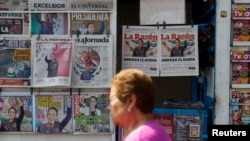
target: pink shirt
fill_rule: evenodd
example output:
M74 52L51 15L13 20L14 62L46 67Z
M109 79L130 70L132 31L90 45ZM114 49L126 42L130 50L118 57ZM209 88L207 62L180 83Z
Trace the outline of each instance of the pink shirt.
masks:
M124 141L171 141L171 139L170 137L162 126L157 122L153 120L148 122L143 125L142 125L133 131L125 137Z

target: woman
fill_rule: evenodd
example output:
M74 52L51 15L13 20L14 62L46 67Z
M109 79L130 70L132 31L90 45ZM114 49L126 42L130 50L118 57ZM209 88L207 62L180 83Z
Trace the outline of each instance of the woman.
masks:
M48 133L53 133L62 132L62 131L66 125L67 125L70 120L72 116L71 104L70 100L71 102L70 98L67 97L66 99L67 103L66 101L67 109L67 114L66 116L61 122L57 121L58 117L58 112L57 108L53 107L50 107L47 112L47 116L48 122L43 124L38 127L37 132Z
M124 69L114 76L112 80L110 94L109 99L110 97L110 103L109 108L111 116L115 124L119 126L124 129L124 141L169 141L171 140L169 136L165 130L158 122L154 120L152 111L153 112L155 97L155 93L152 80L148 75L144 74L141 70L133 69Z
M8 113L9 119L2 121L1 124L0 131L21 131L21 123L23 119L25 112L24 114L23 102L21 102L20 98L17 98L17 100L20 106L20 113L17 119L17 116L16 118L17 111L15 107L11 107L8 109Z
M92 95L89 99L89 106L85 107L86 108L81 108L80 111L82 115L84 115L88 116L90 115L92 116L99 115L97 116L101 115L101 112L98 108L97 110L97 99L98 101L97 97L93 96Z

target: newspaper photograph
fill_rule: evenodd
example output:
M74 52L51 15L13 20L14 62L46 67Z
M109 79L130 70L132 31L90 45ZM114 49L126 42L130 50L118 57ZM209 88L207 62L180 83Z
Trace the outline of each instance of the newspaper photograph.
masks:
M40 38L40 40L35 40L34 43L34 60L33 87L40 87L59 86L70 86L71 82L71 67L72 58L71 60L72 54L72 48L73 44L72 39L60 37L57 38L58 41L53 41L57 39L55 38Z
M70 13L71 29L70 27L71 34L75 35L78 37L81 35L103 35L110 34L110 13L82 13L78 12L80 13Z
M39 95L35 95L36 102L35 117L36 121L35 122L36 132L39 133L46 133L44 134L51 133L72 133L72 101L71 97L69 93L60 93L53 92L49 93L40 93Z
M166 27L165 30L162 26L160 29L160 34L159 36L161 48L161 53L160 76L195 76L199 75L199 68L198 47L198 26L194 24L193 28L192 26L182 26Z
M31 42L32 42L29 36L25 36L15 35L11 36L6 35L2 35L1 37L0 35L0 86L5 87L14 86L18 86L22 87L30 86L31 80L31 68L32 70L31 63L32 56L31 51Z
M143 26L132 26L126 27L128 26L123 26L123 31L122 52L122 69L131 68L136 68L141 70L151 76L159 76L159 59L160 59L158 54L159 50L158 39L158 31L157 27Z
M112 58L113 54L113 38L110 34L109 36L105 35L83 35L76 39L74 45L74 49L72 75L72 87L77 88L88 88L101 87L105 88L110 86L110 82L114 71L113 68L114 58Z
M33 124L32 101L32 97L31 95L27 96L20 96L20 94L16 95L12 95L10 96L4 95L6 96L1 95L0 98L0 132L32 132L33 130Z
M68 33L68 13L31 13L31 33L35 35L67 35Z
M74 118L73 123L73 127L74 133L86 134L87 133L105 133L113 131L113 123L112 125L110 114L108 110L109 102L108 96L107 92L83 92L85 93L77 94L73 94L73 100L74 110L73 114Z

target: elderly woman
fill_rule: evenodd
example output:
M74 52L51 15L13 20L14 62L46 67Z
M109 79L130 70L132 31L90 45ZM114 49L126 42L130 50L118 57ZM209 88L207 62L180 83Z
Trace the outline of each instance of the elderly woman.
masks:
M154 120L153 115L154 102L156 94L155 93L153 83L151 78L147 75L141 71L136 69L124 69L114 76L112 80L111 88L109 97L110 101L109 109L114 123L124 129L124 141L169 141L171 140L168 134L165 130L159 123Z

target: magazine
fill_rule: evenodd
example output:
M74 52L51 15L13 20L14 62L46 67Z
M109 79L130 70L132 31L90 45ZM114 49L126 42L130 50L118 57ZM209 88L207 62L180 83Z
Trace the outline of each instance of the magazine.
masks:
M241 46L237 47L232 47L231 59L232 61L231 65L231 69L232 87L234 88L239 87L243 87L249 85L249 81L250 65L250 50L248 47L244 47Z
M231 92L231 104L230 108L231 120L232 124L237 125L249 125L250 123L250 89L232 89Z
M0 132L32 132L33 130L33 114L32 110L33 104L32 97L31 95L27 96L27 94L23 96L21 96L22 94L8 96L7 95L3 96L2 94L0 97Z
M72 108L71 97L69 93L50 92L50 93L41 92L40 94L35 96L36 102L36 106L35 111L36 115L35 116L36 122L35 127L36 125L36 132L39 133L71 133L72 131Z
M85 92L81 94L75 94L73 95L74 109L74 114L73 112L74 118L74 133L89 133L104 132L108 133L112 131L113 131L113 126L111 120L110 114L107 108L109 104L109 100L106 92L97 92L99 93L93 92Z

